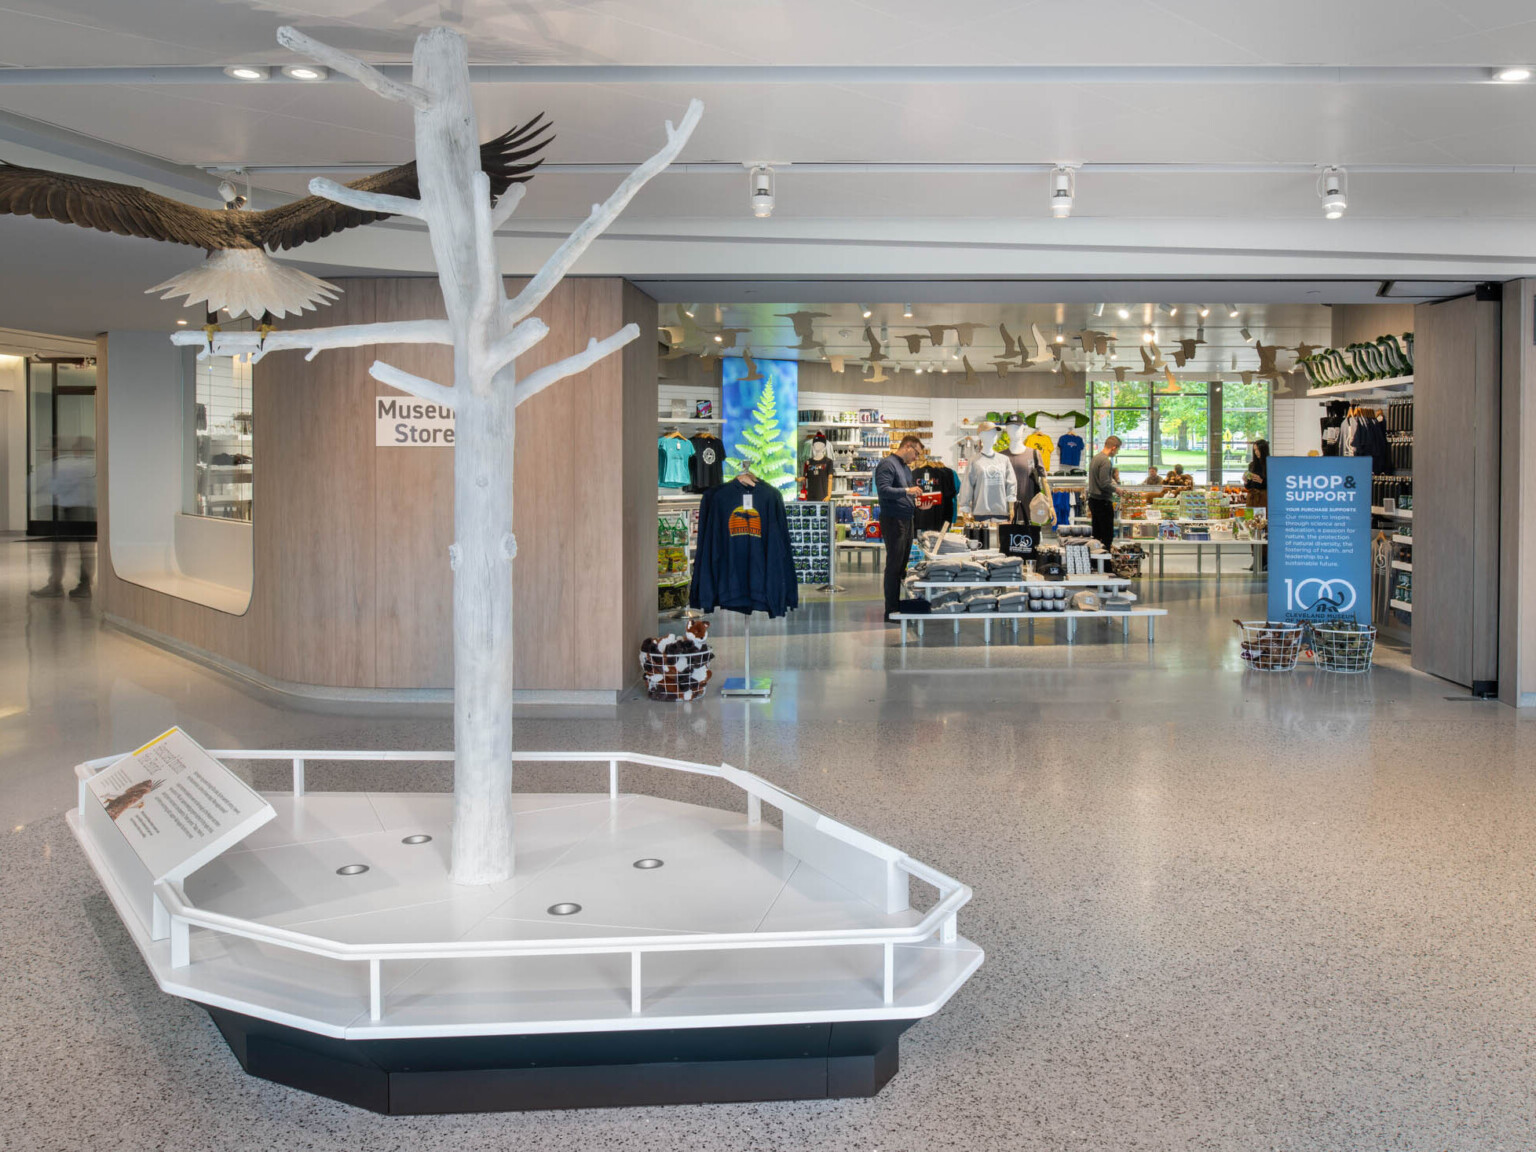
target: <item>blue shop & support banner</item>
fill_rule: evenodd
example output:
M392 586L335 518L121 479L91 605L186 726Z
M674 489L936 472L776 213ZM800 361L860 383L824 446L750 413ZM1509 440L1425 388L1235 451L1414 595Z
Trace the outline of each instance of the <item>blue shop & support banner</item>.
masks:
M1367 457L1271 457L1268 464L1268 535L1269 545L1268 620L1289 622L1350 619L1363 625L1371 624L1371 459Z

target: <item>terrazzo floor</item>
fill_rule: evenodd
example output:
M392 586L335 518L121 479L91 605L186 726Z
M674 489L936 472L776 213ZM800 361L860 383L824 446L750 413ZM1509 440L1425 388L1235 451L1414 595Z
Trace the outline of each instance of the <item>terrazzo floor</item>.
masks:
M431 1150L995 1149L1510 1150L1534 1148L1536 721L1409 670L1403 653L1387 652L1369 677L1242 672L1232 619L1262 612L1260 589L1249 579L1151 581L1142 593L1170 610L1154 644L1085 625L1071 649L1041 629L1035 644L982 643L979 626L901 649L879 624L871 577L850 575L848 596L811 598L789 623L754 624L753 670L774 675L772 700L663 705L634 699L607 716L522 720L520 748L616 747L744 766L974 886L960 928L987 950L987 963L944 1011L905 1035L900 1075L874 1100L387 1119L245 1077L201 1009L158 993L65 827L74 761L127 747L175 722L209 746L444 748L451 737L446 719L334 717L283 710L206 670L100 625L89 603L29 600L47 570L41 545L0 544L0 1148ZM312 766L311 787L446 788L444 771L405 764L385 772ZM600 785L553 766L521 775L528 791ZM740 621L717 628L717 676L739 670ZM666 778L660 794L713 803L712 781Z

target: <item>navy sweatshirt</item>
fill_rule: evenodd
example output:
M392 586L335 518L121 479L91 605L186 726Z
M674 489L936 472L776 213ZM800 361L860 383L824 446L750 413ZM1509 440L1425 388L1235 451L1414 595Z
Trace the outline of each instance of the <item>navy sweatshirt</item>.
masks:
M788 609L798 607L798 590L782 494L763 482L750 487L735 479L705 492L700 506L698 538L689 598L690 607L708 613L720 608L745 614L760 610L772 617L784 616ZM749 496L752 508L745 507Z

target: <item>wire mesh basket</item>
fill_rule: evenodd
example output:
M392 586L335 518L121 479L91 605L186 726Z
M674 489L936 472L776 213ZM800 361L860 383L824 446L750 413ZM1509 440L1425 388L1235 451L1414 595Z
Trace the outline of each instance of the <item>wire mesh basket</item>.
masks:
M640 660L648 695L652 700L673 701L691 701L702 697L712 676L709 665L714 658L714 652L704 644L695 650L685 641L662 651L641 651Z
M1266 621L1245 621L1237 620L1242 636L1240 655L1247 667L1261 671L1289 671L1295 669L1301 648L1304 628L1298 624L1288 624Z
M1376 629L1371 626L1348 625L1321 626L1313 625L1312 630L1312 647L1315 663L1319 669L1344 673L1364 673L1372 667Z

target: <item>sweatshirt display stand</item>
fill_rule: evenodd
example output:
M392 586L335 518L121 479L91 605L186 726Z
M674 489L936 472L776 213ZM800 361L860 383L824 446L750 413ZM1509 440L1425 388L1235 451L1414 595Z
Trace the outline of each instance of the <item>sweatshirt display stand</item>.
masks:
M750 615L745 622L743 635L744 647L743 676L727 678L721 690L721 696L767 699L771 694L772 682L770 676L753 677L751 671L750 646Z

